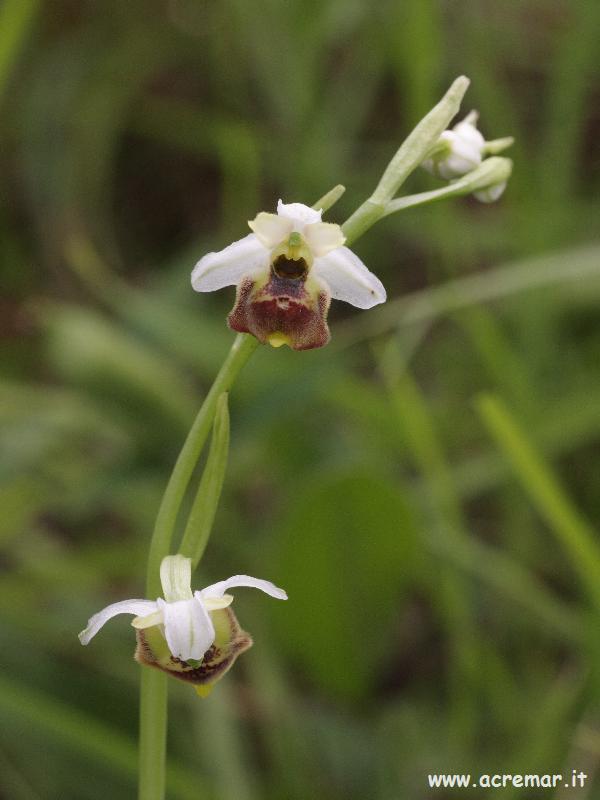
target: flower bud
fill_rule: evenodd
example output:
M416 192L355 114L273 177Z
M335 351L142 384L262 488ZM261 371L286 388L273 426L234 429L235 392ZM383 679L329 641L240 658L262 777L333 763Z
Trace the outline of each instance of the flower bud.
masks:
M451 129L443 132L422 166L433 175L442 179L451 180L462 176L477 168L482 162L485 155L498 153L512 144L512 138L508 137L487 142L476 126L478 115L476 111L472 111Z

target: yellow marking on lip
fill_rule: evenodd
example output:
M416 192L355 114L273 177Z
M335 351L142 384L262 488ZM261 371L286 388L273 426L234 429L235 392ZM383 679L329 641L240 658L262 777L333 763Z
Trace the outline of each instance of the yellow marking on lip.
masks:
M279 332L271 333L267 338L267 340L270 345L275 348L281 347L283 345L290 345L290 340L289 336Z

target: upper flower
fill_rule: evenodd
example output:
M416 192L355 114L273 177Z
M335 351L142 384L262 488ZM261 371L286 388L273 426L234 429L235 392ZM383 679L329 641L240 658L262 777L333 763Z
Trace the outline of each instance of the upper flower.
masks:
M472 112L450 130L443 131L438 141L435 152L432 157L423 162L422 166L430 173L440 178L451 179L462 176L476 168L482 161L486 141L476 126L477 112Z
M501 152L513 143L513 137L507 137L486 141L476 126L479 114L472 110L466 117L451 129L442 132L429 158L422 162L422 166L434 176L448 180L458 178L474 170L479 166L486 155L494 155ZM483 202L492 202L500 197L506 186L505 180L474 193L475 198Z
M278 599L287 599L286 592L268 581L242 575L234 576L195 592L191 591L191 560L180 555L165 557L161 563L160 576L164 597L155 601L138 599L127 600L111 604L90 618L86 629L79 634L80 642L86 646L108 620L119 614L126 613L135 615L132 625L140 631L159 625L172 656L183 661L200 662L215 640L216 635L211 612L227 608L233 600L232 596L225 593L228 588L236 586L245 586L257 588Z
M278 346L286 344L297 350L322 346L330 339L326 318L331 298L342 300L365 309L385 301L386 293L382 284L350 249L344 246L345 238L339 225L320 221L322 213L300 203L285 204L279 199L276 214L261 212L248 224L253 232L218 252L206 254L196 265L192 273L192 286L197 291L213 291L229 285L237 285L236 303L228 318L229 325L234 330L252 334L262 342Z

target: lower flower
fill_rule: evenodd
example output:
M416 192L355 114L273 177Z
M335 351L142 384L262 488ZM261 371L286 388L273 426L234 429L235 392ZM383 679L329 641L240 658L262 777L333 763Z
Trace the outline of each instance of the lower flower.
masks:
M136 630L137 646L135 657L139 663L161 669L174 677L195 685L200 694L207 694L214 683L226 673L238 656L252 645L252 638L242 630L230 606L234 598L225 591L231 587L242 586L257 588L277 599L287 599L286 593L270 582L244 575L237 575L192 593L191 586L191 560L180 555L164 557L159 570L164 597L155 601L136 599L111 604L90 618L88 626L78 635L82 644L86 646L109 619L123 613L136 615L132 623Z

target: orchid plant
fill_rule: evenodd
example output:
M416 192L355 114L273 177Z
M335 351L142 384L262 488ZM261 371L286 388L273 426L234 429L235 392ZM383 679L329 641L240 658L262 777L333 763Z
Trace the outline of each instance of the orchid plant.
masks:
M192 286L199 293L236 285L236 301L227 321L238 335L201 407L176 462L159 509L149 550L145 598L114 602L91 617L79 640L86 646L107 621L120 614L132 614L137 641L136 659L142 666L141 683L139 800L164 800L167 708L167 678L171 676L194 686L203 697L252 643L250 636L242 630L230 606L233 599L227 590L233 587L254 587L277 599L287 599L286 592L268 581L240 574L193 592L190 579L206 548L225 473L229 440L227 392L259 343L302 350L324 346L331 339L326 317L333 298L366 310L387 300L384 286L349 246L380 219L398 211L450 197L471 194L485 203L499 198L512 171L512 161L497 154L513 143L510 137L486 142L476 126L477 114L472 112L452 129L446 129L456 114L470 82L464 76L456 79L439 103L416 125L389 163L373 193L341 226L322 219L344 191L344 186L336 186L311 207L300 202L278 203L276 213L261 211L249 224L251 233L220 250L203 256L192 270ZM212 439L202 478L179 547L172 547L181 507L211 428ZM420 165L446 185L419 194L397 197L398 190L409 175Z

